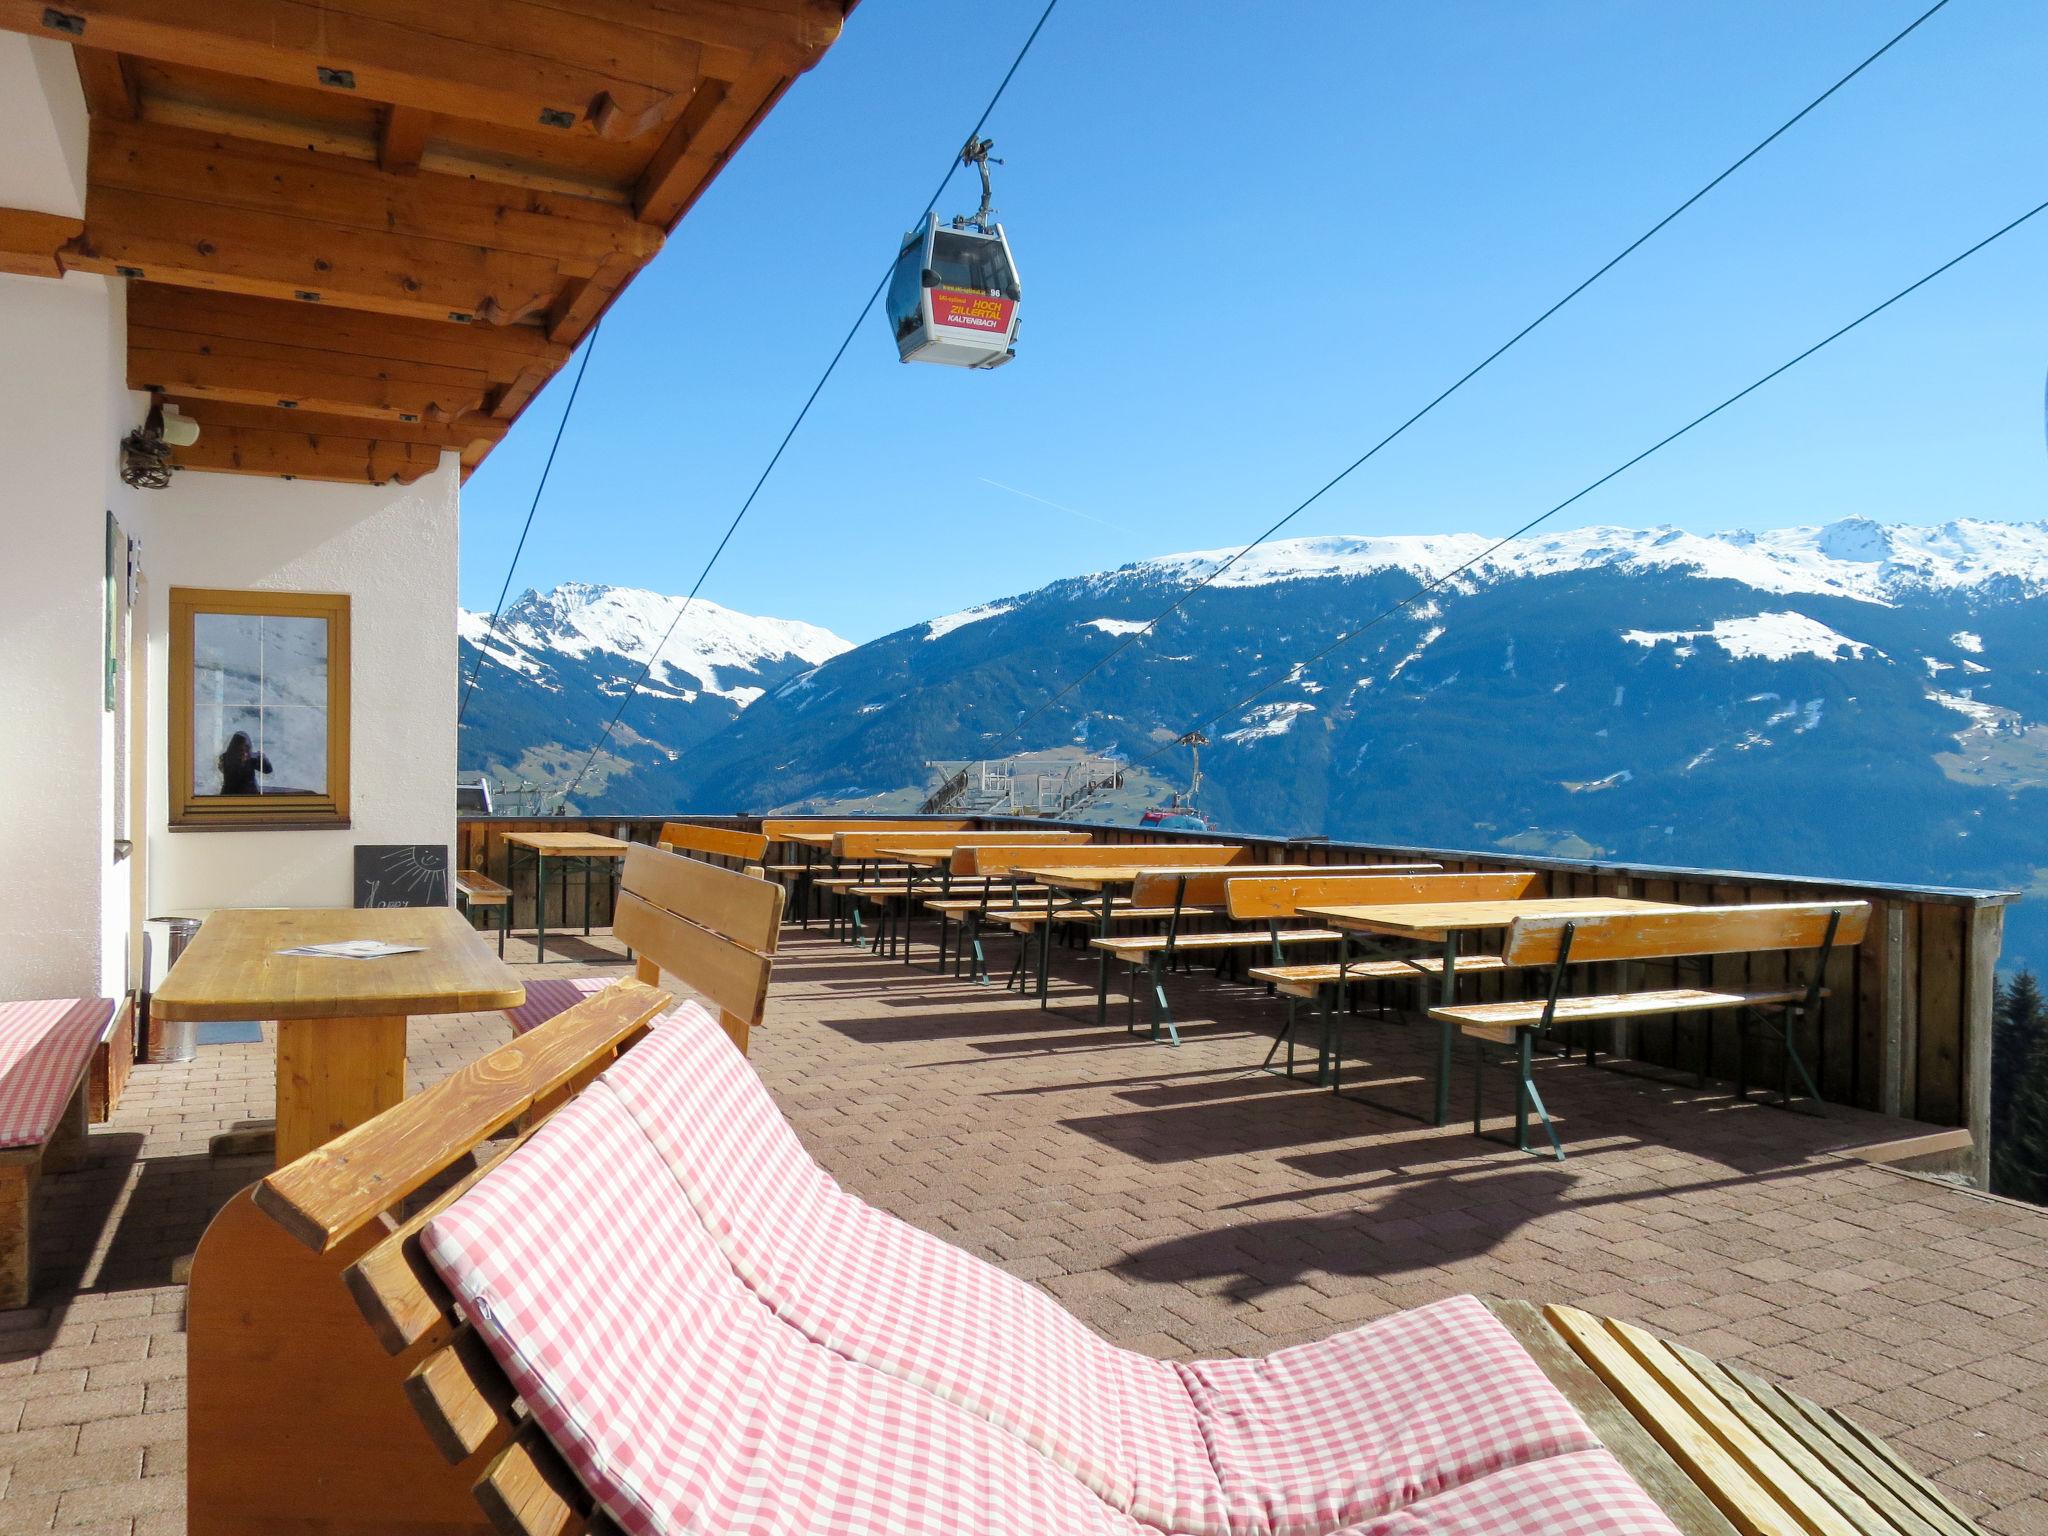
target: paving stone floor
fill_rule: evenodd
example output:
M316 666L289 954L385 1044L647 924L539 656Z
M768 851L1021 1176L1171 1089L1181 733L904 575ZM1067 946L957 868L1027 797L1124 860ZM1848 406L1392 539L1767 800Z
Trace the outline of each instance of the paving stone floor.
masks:
M753 1058L809 1146L855 1192L1040 1284L1118 1343L1171 1356L1267 1351L1457 1291L1564 1301L1631 1318L1721 1358L1736 1359L1884 1434L2000 1536L2048 1536L2048 1213L1860 1161L1854 1150L1923 1129L1844 1110L1819 1118L1736 1102L1728 1089L1550 1062L1539 1077L1571 1150L1562 1165L1393 1113L1426 1107L1427 1041L1414 1025L1361 1023L1351 1034L1348 1084L1380 1108L1256 1071L1281 1009L1259 991L1195 974L1171 982L1186 1044L1177 1051L1094 1023L1091 965L1062 955L1051 1007L852 950L816 932L790 932ZM54 1529L91 1536L169 1536L183 1531L184 1294L172 1274L224 1199L264 1170L258 1160L209 1158L212 1135L270 1112L272 1056L268 1043L206 1047L191 1065L138 1067L118 1114L94 1130L86 1166L43 1182L38 1305L0 1316L0 1536ZM507 1038L501 1017L415 1020L409 1068L416 1088ZM512 957L526 975L624 971L620 950L602 936L554 941L544 970L515 939ZM1469 1104L1469 1073L1459 1075L1453 1110ZM1493 1107L1508 1107L1505 1080L1491 1083Z

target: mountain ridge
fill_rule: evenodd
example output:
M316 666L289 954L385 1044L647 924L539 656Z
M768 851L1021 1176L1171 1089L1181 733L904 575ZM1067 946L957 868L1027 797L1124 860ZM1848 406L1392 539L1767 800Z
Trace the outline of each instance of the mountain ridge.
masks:
M712 712L623 741L601 784L582 786L579 809L701 811L915 807L939 763L1076 747L1114 754L1182 782L1191 766L1173 739L1197 723L1210 733L1202 801L1222 828L1703 868L1777 870L1857 881L2048 890L2048 601L2048 526L1963 519L1923 526L1848 519L1796 528L1700 535L1669 529L1583 528L1491 547L1485 536L1305 537L1262 546L1198 592L1188 590L1231 552L1191 551L1081 575L935 617L812 662L785 652L743 677L712 667L708 694L693 674L660 680L671 697L647 708ZM2048 925L2019 908L2008 953L2048 953ZM1178 596L1186 602L1137 644L1109 655Z

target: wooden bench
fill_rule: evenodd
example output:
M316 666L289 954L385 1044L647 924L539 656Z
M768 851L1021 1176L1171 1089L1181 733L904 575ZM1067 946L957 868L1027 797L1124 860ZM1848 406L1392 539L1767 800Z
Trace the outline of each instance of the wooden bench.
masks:
M118 1027L122 1010L109 998L75 998L0 1003L0 1310L27 1307L33 1294L35 1196L42 1173L67 1171L79 1163L88 1131L90 1074L103 1041Z
M1822 981L1832 948L1860 943L1870 915L1867 902L1845 901L1517 919L1508 930L1502 957L1508 966L1551 968L1546 995L1530 1000L1436 1007L1429 1016L1475 1040L1474 1133L1482 1129L1481 1094L1487 1044L1512 1047L1517 1069L1516 1146L1527 1151L1529 1110L1534 1107L1559 1161L1565 1152L1532 1077L1533 1041L1556 1026L1655 1016L1695 1022L1710 1014L1734 1010L1738 1017L1738 1095L1748 1098L1747 1045L1752 1029L1765 1029L1782 1048L1781 1104L1791 1103L1791 1077L1795 1074L1812 1102L1821 1098L1798 1052L1796 1032L1803 1020L1818 1021L1826 994ZM1565 989L1572 964L1682 959L1725 954L1815 950L1807 980L1756 987L1695 987L1570 996Z
M736 871L764 876L762 865L768 844L765 834L739 831L690 823L669 822L662 826L656 843L661 849L705 860Z
M1226 866L1143 872L1133 886L1130 899L1135 907L1169 907L1171 914L1164 933L1095 937L1091 945L1128 964L1132 977L1144 972L1150 1008L1152 1037L1157 1039L1163 1025L1176 1044L1179 1040L1164 988L1164 975L1178 956L1199 957L1216 961L1219 975L1231 959L1263 951L1275 966L1284 966L1288 948L1339 941L1342 936L1334 930L1319 928L1282 929L1278 916L1269 916L1261 930L1186 931L1181 918L1212 914L1227 907L1227 886L1270 878L1297 885L1304 876L1300 866ZM1360 866L1357 874L1419 873L1441 870L1434 862L1378 866ZM1134 1027L1136 992L1132 990L1127 1030ZM1346 874L1330 875L1339 890Z
M719 1009L726 1032L743 1053L748 1049L751 1031L762 1022L773 956L777 947L785 893L778 883L663 850L637 844L626 852L613 923L614 935L634 951L637 978L649 984L663 984L666 977L678 978ZM541 978L526 983L526 1003L507 1013L516 1034L529 1031L608 985L606 978Z
M511 890L482 872L474 870L460 870L455 878L455 893L458 907L466 913L473 913L477 907L495 907L499 909L498 954L503 959L511 917Z
M833 862L858 861L863 877L857 886L847 889L852 905L851 942L863 942L864 905L878 906L880 919L870 943L876 951L894 953L897 939L896 913L899 902L902 909L903 959L910 963L908 932L918 897L934 886L941 897L952 895L956 883L949 856L941 864L892 862L891 856L922 851L930 859L982 846L1050 847L1088 844L1092 835L1085 831L1051 829L1041 830L986 832L847 833L834 837Z
M1982 1530L1884 1441L1834 1411L1795 1395L1741 1367L1717 1363L1692 1348L1664 1340L1633 1324L1567 1306L1496 1300L1489 1308L1545 1371L1607 1448L1688 1536L1983 1536Z
M936 818L897 819L868 817L840 818L766 817L760 823L760 831L770 846L797 847L799 858L766 866L765 873L789 880L790 905L802 925L807 926L811 914L813 893L809 882L822 858L817 848L789 843L792 834L826 834L848 831L965 832L975 830L973 820Z
M208 1234L192 1278L190 1511L194 1536L322 1536L376 1532L402 1536L618 1536L621 1529L575 1470L589 1456L558 1445L426 1253L424 1230L528 1146L531 1133L494 1145L491 1136L558 1111L643 1033L670 999L628 982L396 1107L244 1193ZM1522 1412L1547 1380L1648 1500L1629 1528L1709 1536L1979 1536L1983 1533L1885 1443L1835 1413L1628 1323L1569 1307L1503 1299L1457 1315L1497 1322L1508 1336L1489 1348L1496 1372L1515 1372ZM861 1529L937 1529L946 1523L916 1479L890 1478L861 1491L875 1508ZM749 1393L741 1353L702 1389L704 1402L757 1401L762 1439L781 1445L769 1418L790 1413L803 1393ZM687 1468L650 1464L611 1469L643 1491L688 1475L714 1485L726 1461L709 1456ZM604 1268L591 1270L560 1330L586 1311L600 1327L627 1298L607 1297ZM582 1354L520 1345L526 1368L559 1361L549 1380L569 1380ZM997 1428L981 1453L1027 1454L1014 1430ZM1071 1524L1005 1523L997 1509L986 1527L1049 1536ZM1545 1531L1563 1531L1580 1506L1570 1499L1550 1505ZM663 1380L647 1368L625 1397L640 1402ZM802 1529L802 1487L790 1488L784 1523ZM888 1465L889 1433L870 1419L872 1453ZM581 1439L603 1424L581 1412L568 1416ZM414 1194L428 1203L395 1219L383 1214ZM254 1437L231 1446L222 1432L245 1424ZM623 1354L604 1369L630 1374L634 1358ZM1470 1412L1491 1412L1475 1382Z
M1226 905L1233 920L1277 923L1295 918L1304 906L1520 899L1539 879L1534 872L1431 872L1362 867L1348 870L1321 869L1298 876L1228 882ZM1288 1003L1285 1022L1261 1064L1269 1072L1283 1043L1287 1053L1283 1076L1293 1077L1298 1002L1315 1004L1321 1026L1316 1080L1341 1092L1341 1074L1332 1072L1334 1036L1350 984L1370 981L1382 994L1387 983L1417 983L1442 977L1441 957L1393 956L1355 960L1347 956L1338 962L1268 965L1250 969L1248 979L1267 984ZM1499 958L1476 955L1457 957L1456 975L1502 970Z

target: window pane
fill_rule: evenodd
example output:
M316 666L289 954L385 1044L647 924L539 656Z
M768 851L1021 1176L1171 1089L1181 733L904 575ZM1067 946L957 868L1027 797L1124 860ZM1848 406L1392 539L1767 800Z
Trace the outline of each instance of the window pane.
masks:
M328 621L323 618L201 613L194 618L194 698L192 791L196 796L327 793L327 697Z
M1001 242L994 238L942 230L935 235L932 260L933 268L943 286L1015 297L1015 284Z

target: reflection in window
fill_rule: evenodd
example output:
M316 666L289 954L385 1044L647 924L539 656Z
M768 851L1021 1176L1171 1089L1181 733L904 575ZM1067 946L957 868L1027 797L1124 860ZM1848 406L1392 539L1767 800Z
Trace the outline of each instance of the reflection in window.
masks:
M327 792L328 622L320 618L246 614L201 613L194 616L193 795L320 794Z
M175 827L331 827L348 825L350 606L347 595L286 591L257 592L171 588L169 702L171 825Z

